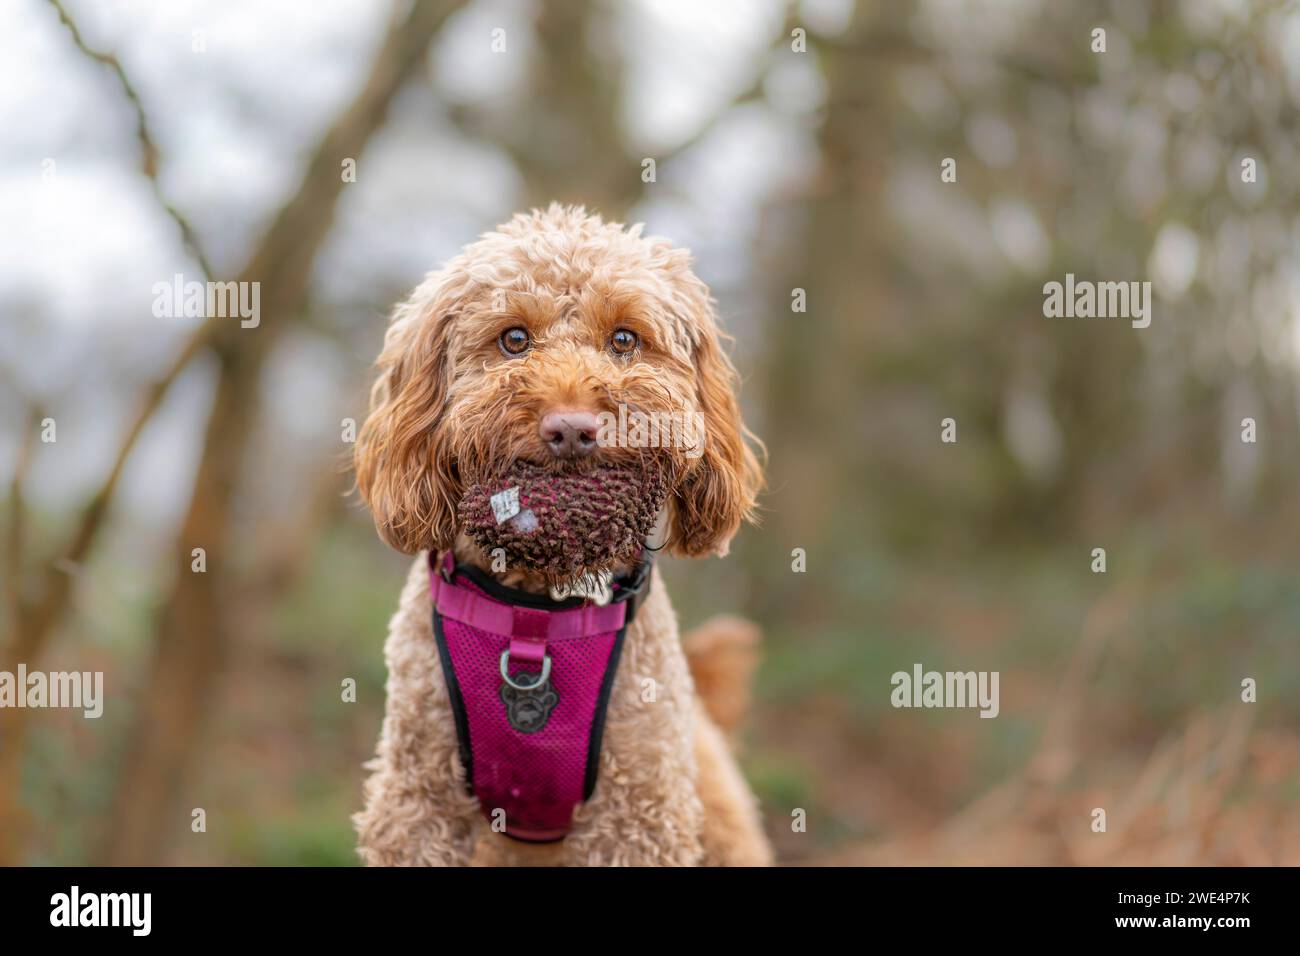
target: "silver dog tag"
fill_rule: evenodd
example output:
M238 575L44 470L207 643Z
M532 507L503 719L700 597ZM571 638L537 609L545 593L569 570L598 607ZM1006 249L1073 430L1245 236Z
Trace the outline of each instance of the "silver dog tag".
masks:
M505 706L507 719L512 728L522 733L529 734L537 732L545 727L553 710L559 701L559 695L553 688L549 679L543 680L541 674L523 672L513 676L515 687L504 681L500 686L499 694Z

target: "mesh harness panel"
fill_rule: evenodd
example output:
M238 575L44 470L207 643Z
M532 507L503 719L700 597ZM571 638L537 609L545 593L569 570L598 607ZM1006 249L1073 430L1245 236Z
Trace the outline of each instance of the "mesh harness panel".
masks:
M613 602L601 607L575 597L558 602L502 586L477 569L458 564L448 553L440 563L430 556L430 586L433 599L433 629L456 723L460 754L469 786L489 821L513 838L530 842L554 842L569 833L574 809L592 795L597 779L605 715L626 629L650 584L650 562L644 561L628 579L615 582Z

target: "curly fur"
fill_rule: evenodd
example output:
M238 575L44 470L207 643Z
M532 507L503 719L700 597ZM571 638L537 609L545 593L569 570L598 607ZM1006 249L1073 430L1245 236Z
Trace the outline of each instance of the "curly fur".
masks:
M734 721L753 653L728 653L725 639L699 642L710 662L708 683L731 703L700 697L659 574L627 634L609 705L597 787L563 842L537 848L492 833L466 786L448 696L432 636L424 552L452 549L459 560L491 567L481 544L468 534L457 508L468 491L524 465L563 476L587 468L554 460L539 436L538 421L549 410L613 411L620 406L652 413L701 414L707 431L702 454L686 456L680 448L600 448L601 468L646 469L667 477L668 548L681 555L725 554L732 535L752 515L761 472L735 400L736 374L725 353L708 289L691 273L689 253L577 209L556 206L517 217L469 246L397 307L380 356L371 412L359 435L355 459L358 483L382 537L399 550L417 555L384 646L389 672L385 721L357 822L360 855L367 864L763 865L772 862L754 799L711 712ZM520 357L505 356L496 344L502 332L517 325L528 329L533 348ZM541 589L548 581L534 568L515 566L497 576L511 586ZM616 355L607 348L610 334L621 327L637 333L636 354ZM738 662L730 681L727 661Z

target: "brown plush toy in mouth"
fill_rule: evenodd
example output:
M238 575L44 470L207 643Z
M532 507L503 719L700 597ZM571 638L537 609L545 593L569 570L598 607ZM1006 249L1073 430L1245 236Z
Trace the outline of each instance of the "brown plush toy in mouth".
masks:
M609 568L616 560L636 557L650 532L666 496L666 481L659 471L643 467L607 466L580 474L558 475L521 461L507 475L469 487L457 506L461 526L487 552L502 548L510 565L544 573L556 580L567 580L587 571Z

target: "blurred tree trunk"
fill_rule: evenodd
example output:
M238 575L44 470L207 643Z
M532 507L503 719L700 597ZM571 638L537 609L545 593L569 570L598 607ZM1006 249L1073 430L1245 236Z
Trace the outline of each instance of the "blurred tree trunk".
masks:
M630 154L621 120L623 70L612 54L603 58L591 37L611 34L610 6L590 0L538 4L534 29L534 47L524 94L511 100L503 111L498 103L453 108L451 116L465 132L506 150L524 179L524 208L543 207L552 202L582 204L614 221L624 216L643 192L640 159Z
M144 865L162 861L170 834L180 833L190 817L174 805L199 742L209 699L223 662L227 628L231 547L227 534L245 449L260 407L259 378L275 338L301 316L314 257L328 233L342 187L341 162L359 156L382 122L394 97L423 64L431 40L460 2L414 3L408 15L389 29L364 87L350 106L333 122L314 153L295 197L279 212L238 280L260 283L263 320L256 329L243 329L235 319L218 330L212 347L218 362L218 379L191 500L172 552L182 569L161 612L154 658L112 807L102 861L114 865ZM207 572L191 573L190 556L193 548L206 549Z
M530 74L533 96L523 101L524 110L511 151L525 178L529 206L544 205L552 201L584 204L612 219L622 218L641 193L640 162L629 154L620 117L623 70L612 56L602 58L591 38L609 30L608 9L589 0L578 2L540 4L536 24L537 55Z
M17 664L30 659L22 656L23 636L30 633L30 599L22 561L27 546L24 489L33 454L33 447L43 413L34 404L17 453L9 493L8 524L5 537L5 559L3 585L7 618L6 636L0 656L0 670L15 672ZM27 815L20 801L23 740L30 711L24 708L0 708L0 866L19 865L22 861L23 842L27 827Z
M206 346L214 324L209 320L196 329L159 377L142 390L140 404L99 487L84 506L57 558L30 553L26 547L24 486L31 457L31 444L43 417L35 405L16 464L10 490L4 592L8 602L10 628L0 644L0 670L13 672L20 663L32 668L73 607L74 578L90 554L104 526L124 469L139 438L179 376ZM162 210L175 222L187 253L199 267L204 279L212 279L208 259L188 219L168 198L159 178L159 152L142 99L116 56L87 44L76 20L59 0L48 0L81 55L109 71L136 115L135 133L141 150L141 170ZM19 799L26 731L30 725L26 708L0 710L0 865L16 865L23 862L29 819Z
M761 436L773 452L769 464L763 537L776 543L779 556L803 547L812 567L829 568L834 547L863 532L861 424L868 365L901 329L890 271L890 233L883 198L892 136L893 64L886 58L863 55L850 48L816 46L826 80L825 114L816 134L820 162L805 191L767 207L760 233L782 238L764 250L765 270L773 282L768 296L773 305L758 392L764 396ZM767 548L748 559L755 575L750 612L765 620L777 609L782 617L799 616L807 589L799 588L785 556L775 561ZM877 28L899 21L902 10L894 3L858 4L842 45L866 47ZM797 287L806 291L807 313L792 312L792 294Z

